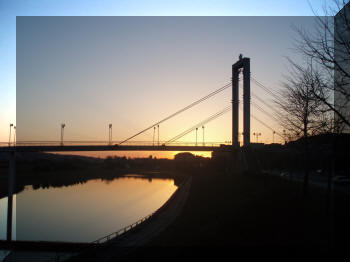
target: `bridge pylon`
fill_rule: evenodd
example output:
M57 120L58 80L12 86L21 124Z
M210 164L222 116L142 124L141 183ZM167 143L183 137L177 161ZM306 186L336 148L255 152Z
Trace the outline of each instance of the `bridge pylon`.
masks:
M232 65L232 101L233 105L232 114L232 145L237 148L239 147L239 138L238 134L239 130L239 73L243 67L243 146L249 146L250 142L250 58L245 57L243 58L240 54L239 59L236 63Z

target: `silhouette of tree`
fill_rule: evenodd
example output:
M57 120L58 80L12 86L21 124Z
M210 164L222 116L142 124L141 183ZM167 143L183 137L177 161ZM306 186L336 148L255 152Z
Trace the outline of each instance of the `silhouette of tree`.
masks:
M327 107L327 109L334 113L335 119L333 123L334 132L339 133L345 128L350 128L350 49L350 3L347 1L334 0L324 7L324 15L319 15L314 12L316 17L315 29L313 33L301 28L293 27L299 37L295 44L297 51L313 62L319 67L319 73L323 79L328 79L322 87L324 93L332 92L334 101L330 100L328 96L323 96L319 89L310 89L310 92Z
M302 138L303 143L304 161L304 191L305 195L307 192L309 173L309 149L308 140L309 136L315 135L320 133L327 132L332 118L325 105L318 97L329 99L329 93L325 91L324 87L325 83L319 71L314 71L311 64L309 64L303 67L296 64L289 60L291 65L290 70L290 75L287 76L282 88L279 93L279 99L275 99L274 102L279 109L276 115L279 120L282 127L295 139Z
M312 68L313 67L309 64L303 67L296 64L289 60L291 66L290 75L285 77L285 81L279 93L279 99L275 99L274 102L280 110L276 113L281 125L292 138L296 139L322 133L330 132L332 130L329 129L332 124L332 116L326 106L318 97L328 100L331 98L331 94L323 88L327 83L322 77L322 73Z

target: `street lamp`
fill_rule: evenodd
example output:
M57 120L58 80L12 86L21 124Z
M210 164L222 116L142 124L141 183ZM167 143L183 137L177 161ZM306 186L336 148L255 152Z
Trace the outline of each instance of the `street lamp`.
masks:
M155 135L156 126L154 126L153 139L153 145L154 147Z
M197 138L198 126L196 129L196 147L197 145Z
M258 136L261 136L261 133L253 133L254 137L255 135L257 139L257 144L258 142Z
M112 124L109 124L109 143L111 146L112 142Z
M11 128L13 125L14 124L10 124L10 128L9 141L8 145L10 148L11 141L10 143L11 137Z
M158 129L158 147L159 145L159 125L157 125Z
M63 122L61 125L61 146L63 146L63 141L64 131L65 125Z
M14 126L14 136L13 134L14 140L14 146L16 146L16 126Z
M274 136L276 132L274 130L273 132L273 144L274 142Z
M204 137L204 130L205 126L203 124L202 128L203 134L203 146L205 146Z

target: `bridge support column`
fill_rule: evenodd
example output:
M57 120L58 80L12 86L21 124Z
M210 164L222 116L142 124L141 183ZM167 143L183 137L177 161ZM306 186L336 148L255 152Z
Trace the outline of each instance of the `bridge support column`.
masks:
M243 125L244 130L243 131L244 142L244 146L246 146L250 144L250 59L248 58L243 58L243 100L244 105L243 114L244 114Z
M250 58L244 58L240 55L239 59L236 63L232 65L232 101L233 105L232 120L232 145L235 147L239 147L238 133L239 131L239 77L240 69L243 68L243 107L244 105L243 112L244 113L243 120L243 145L247 147L250 143Z
M237 148L239 147L239 140L238 136L239 128L239 68L237 68L234 64L232 67L232 105L233 103L232 112L232 145Z
M11 151L13 152L9 152L9 164L8 183L8 199L7 218L7 240L10 241L12 240L12 224L13 204L13 195L14 189L15 169L15 151Z

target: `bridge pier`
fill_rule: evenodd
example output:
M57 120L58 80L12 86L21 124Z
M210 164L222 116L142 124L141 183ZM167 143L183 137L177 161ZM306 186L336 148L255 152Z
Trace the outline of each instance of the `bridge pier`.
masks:
M240 55L239 59L236 63L232 65L232 101L233 105L232 120L232 145L237 148L239 145L238 133L239 131L239 77L240 69L243 68L243 143L244 147L249 146L250 142L250 58L244 58Z

